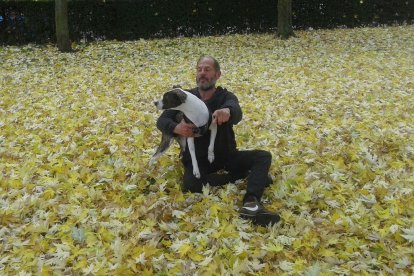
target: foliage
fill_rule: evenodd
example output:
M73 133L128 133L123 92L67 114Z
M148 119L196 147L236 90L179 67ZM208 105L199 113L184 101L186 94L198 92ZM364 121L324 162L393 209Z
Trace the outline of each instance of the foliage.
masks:
M413 94L414 26L387 28L296 32L297 37L287 41L276 40L272 35L245 35L94 43L89 45L75 45L76 53L60 53L52 46L0 47L0 220L0 273L5 275L34 274L164 275L185 274L319 275L346 274L414 274L414 196L413 191L414 143ZM206 187L202 194L183 194L179 188L182 171L178 158L178 147L174 147L152 168L146 165L161 136L154 123L159 114L151 102L173 85L193 86L195 61L202 54L214 55L222 63L223 75L219 84L237 93L244 111L244 120L235 128L240 148L262 148L273 152L271 171L276 181L264 194L265 206L282 214L283 222L273 227L257 227L237 217L246 182L242 181L219 188Z
M278 15L277 0L230 0L226 1L216 0L191 0L169 1L161 0L129 1L117 0L101 1L77 1L68 1L68 17L70 33L72 41L119 40L133 40L143 38L166 38L182 36L190 37L195 36L275 32L278 23ZM414 20L414 1L400 0L345 0L341 1L321 0L294 0L292 4L292 25L294 29L352 27L389 25L398 24L412 24ZM24 29L16 31L6 30L8 23L0 25L0 43L4 42L9 45L33 42L40 43L49 43L56 40L54 14L54 1L0 1L0 13L5 19L12 10L24 15Z

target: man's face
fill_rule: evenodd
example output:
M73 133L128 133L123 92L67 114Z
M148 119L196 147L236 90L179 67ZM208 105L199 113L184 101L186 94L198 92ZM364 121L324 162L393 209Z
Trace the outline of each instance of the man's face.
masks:
M200 90L204 90L205 91L215 87L216 81L219 79L221 74L220 71L216 71L214 67L214 61L208 58L203 58L197 65L196 83Z

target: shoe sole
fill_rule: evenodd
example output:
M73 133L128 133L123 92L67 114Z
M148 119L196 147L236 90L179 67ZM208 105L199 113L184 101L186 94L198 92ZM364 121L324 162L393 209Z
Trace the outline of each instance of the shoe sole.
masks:
M251 220L254 224L262 226L266 226L270 224L273 224L271 225L278 223L280 220L280 216L276 216L271 214L265 213L263 213L258 215L244 214L245 213L241 214L240 215L241 218Z

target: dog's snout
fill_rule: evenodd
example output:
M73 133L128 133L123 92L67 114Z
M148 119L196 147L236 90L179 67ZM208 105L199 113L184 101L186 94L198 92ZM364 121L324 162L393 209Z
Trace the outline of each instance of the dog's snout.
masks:
M156 101L155 101L153 102L156 107L158 102Z

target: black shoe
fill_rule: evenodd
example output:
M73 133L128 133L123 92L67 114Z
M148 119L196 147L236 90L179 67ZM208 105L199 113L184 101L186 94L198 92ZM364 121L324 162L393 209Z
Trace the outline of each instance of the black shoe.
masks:
M244 219L248 219L252 221L254 224L262 226L266 226L270 224L274 224L280 221L280 217L278 214L271 212L267 210L258 202L256 198L253 199L255 200L250 201L250 200L245 202L242 207L240 211L240 217Z

